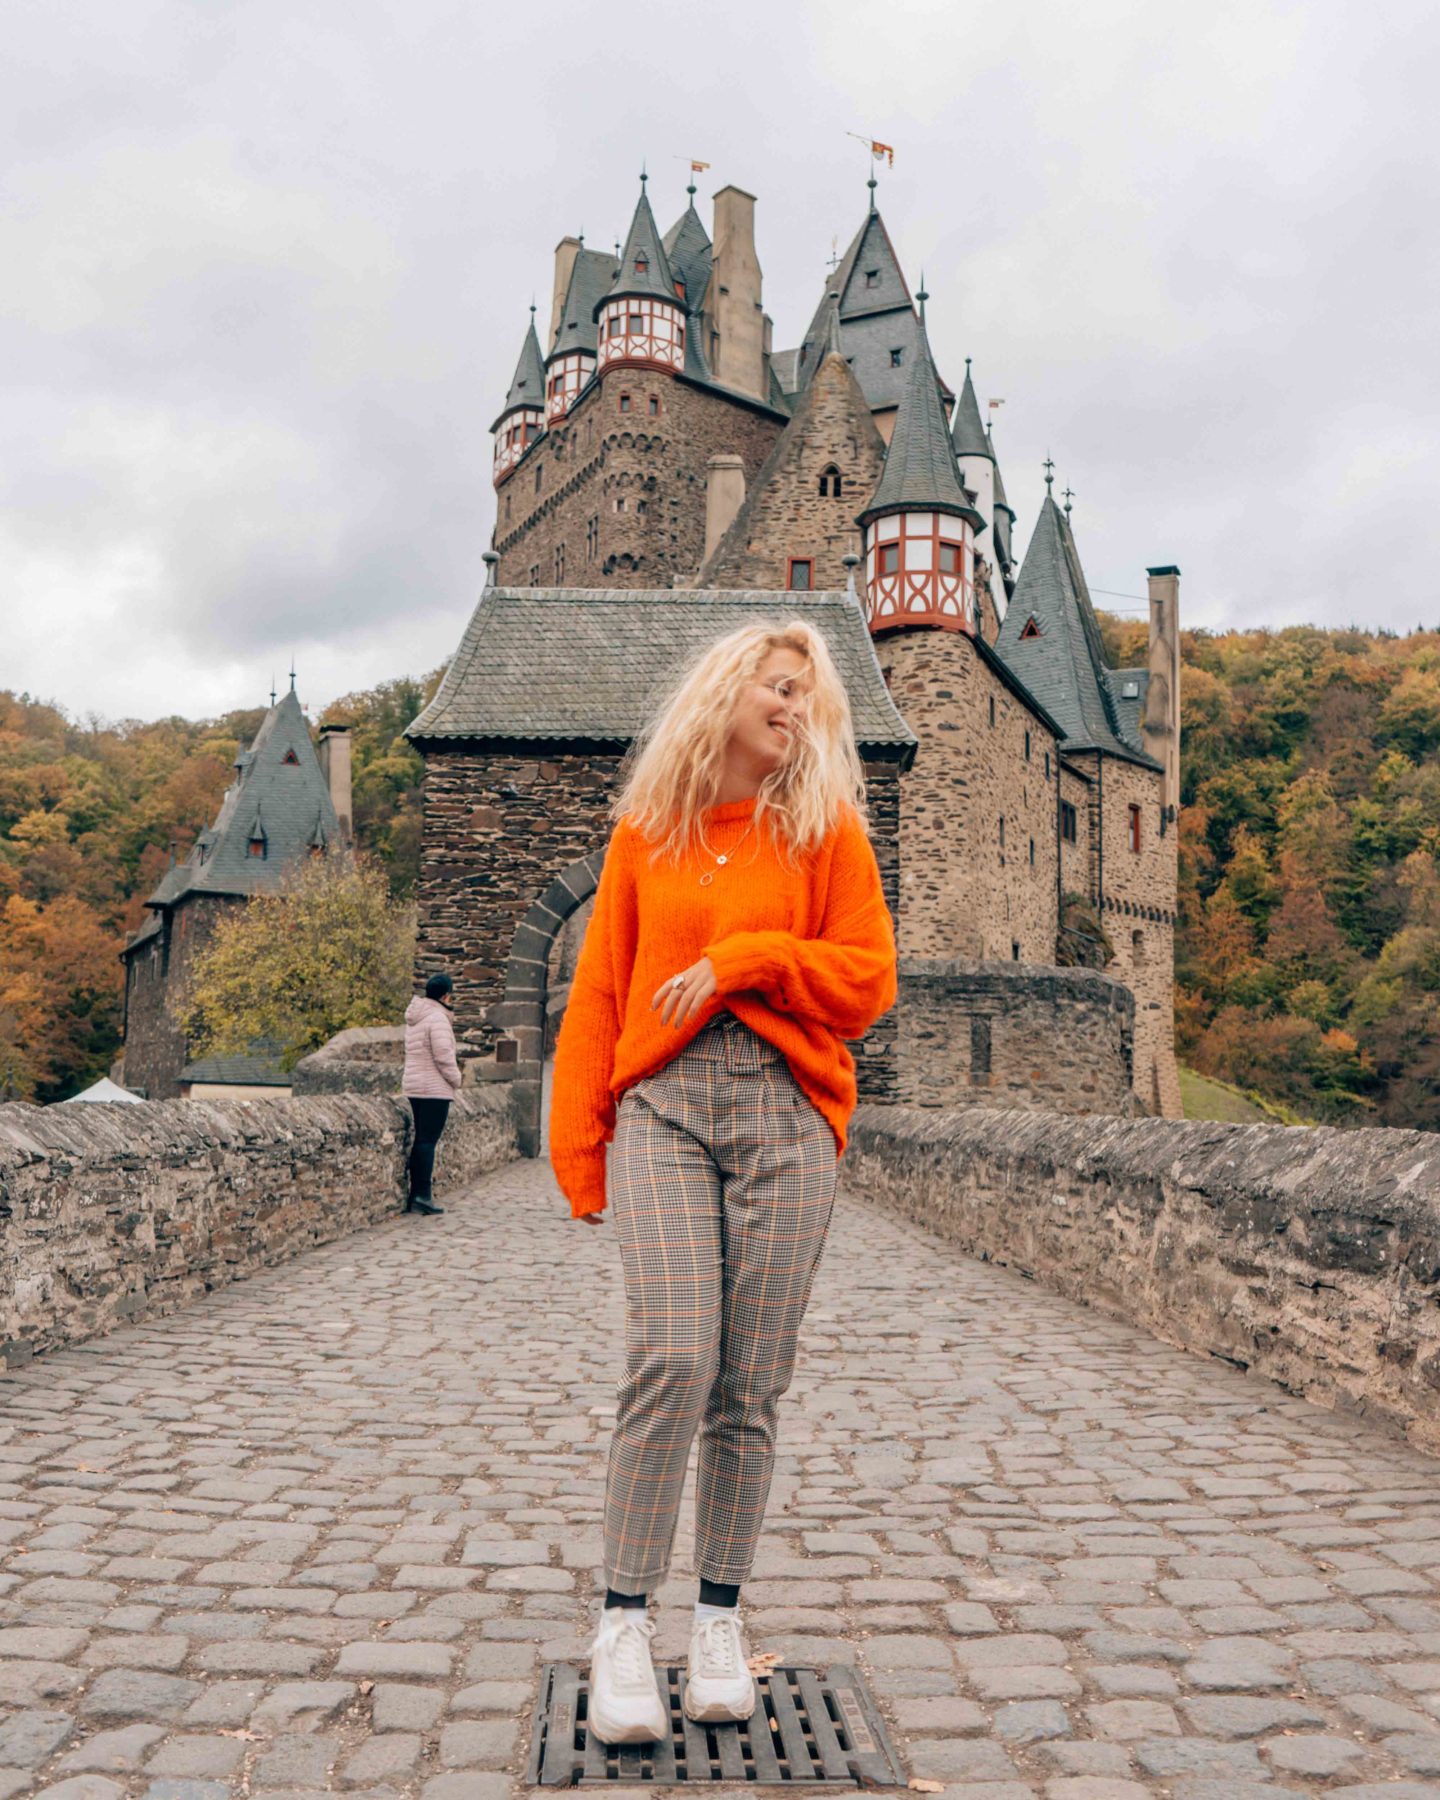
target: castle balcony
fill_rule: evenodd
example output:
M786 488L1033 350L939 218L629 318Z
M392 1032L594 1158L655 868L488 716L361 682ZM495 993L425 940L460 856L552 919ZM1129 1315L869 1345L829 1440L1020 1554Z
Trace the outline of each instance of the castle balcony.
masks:
M883 515L865 529L865 570L868 620L872 632L922 623L974 633L974 555L972 531L966 520L936 511L906 511Z
M553 425L565 417L595 373L597 357L589 351L568 351L553 358L548 370L546 389L546 425Z
M499 423L495 435L493 478L496 487L507 478L532 444L544 434L545 426L540 409L527 407L508 416Z
M599 319L599 371L621 366L652 367L678 374L684 369L686 320L681 306L649 297L623 297L605 304Z

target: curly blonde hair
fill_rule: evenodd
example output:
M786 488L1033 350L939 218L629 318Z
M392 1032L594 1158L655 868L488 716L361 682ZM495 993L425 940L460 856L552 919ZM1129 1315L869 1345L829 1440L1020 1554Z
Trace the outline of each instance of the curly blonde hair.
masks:
M805 620L794 618L786 622L761 621L730 631L692 661L632 749L628 772L613 804L613 817L627 819L661 854L677 857L694 848L707 849L702 813L717 803L733 715L739 696L773 650L789 648L804 659L809 682L808 703L799 716L786 760L760 786L755 818L792 857L816 848L848 807L865 816L865 779L855 743L848 695L823 635Z

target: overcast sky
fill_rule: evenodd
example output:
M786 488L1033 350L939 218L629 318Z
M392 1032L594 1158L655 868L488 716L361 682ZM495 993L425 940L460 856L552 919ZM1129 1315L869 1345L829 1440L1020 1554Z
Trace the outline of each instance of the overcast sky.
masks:
M868 155L847 130L894 145L878 199L913 287L925 269L936 360L955 387L971 354L981 401L1002 396L995 437L1023 537L1034 523L1047 451L1075 495L1074 528L1093 589L1143 596L1146 564L1178 562L1189 624L1440 624L1436 93L1440 91L1440 12L1426 0L1391 0L1361 13L1337 0L1216 0L1187 7L1134 1L730 0L723 6L450 3L446 0L48 0L8 9L0 92L0 368L0 684L109 716L207 715L259 700L294 653L306 704L437 664L456 644L481 581L493 516L488 427L502 402L533 297L547 310L555 240L582 228L597 247L625 233L644 157L662 229L682 210L688 157L710 161L699 202L730 181L758 194L757 236L777 348L795 344L865 207Z

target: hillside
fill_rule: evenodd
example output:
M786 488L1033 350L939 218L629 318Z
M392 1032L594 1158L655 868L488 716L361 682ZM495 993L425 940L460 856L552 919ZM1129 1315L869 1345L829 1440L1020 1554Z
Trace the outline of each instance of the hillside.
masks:
M1312 1119L1440 1129L1440 632L1388 635L1298 627L1280 632L1184 633L1181 918L1177 955L1177 1048L1188 1067ZM208 722L83 723L27 698L0 694L0 1094L60 1098L104 1071L117 1048L121 991L118 952L175 843L180 854L217 807L236 749L258 726L259 709ZM419 853L421 762L400 735L439 679L392 681L327 709L355 727L355 812L358 840L383 862L397 894L411 890ZM1143 663L1145 626L1101 616L1112 663Z

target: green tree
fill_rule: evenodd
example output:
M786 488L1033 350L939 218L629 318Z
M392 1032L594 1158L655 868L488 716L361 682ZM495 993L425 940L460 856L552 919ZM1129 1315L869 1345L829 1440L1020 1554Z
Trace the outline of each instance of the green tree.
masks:
M257 895L219 924L209 945L196 959L183 1016L197 1055L247 1053L258 1043L277 1047L286 1068L345 1028L397 1023L410 996L415 937L413 908L392 898L383 871L363 858L317 857L299 868L278 890Z

